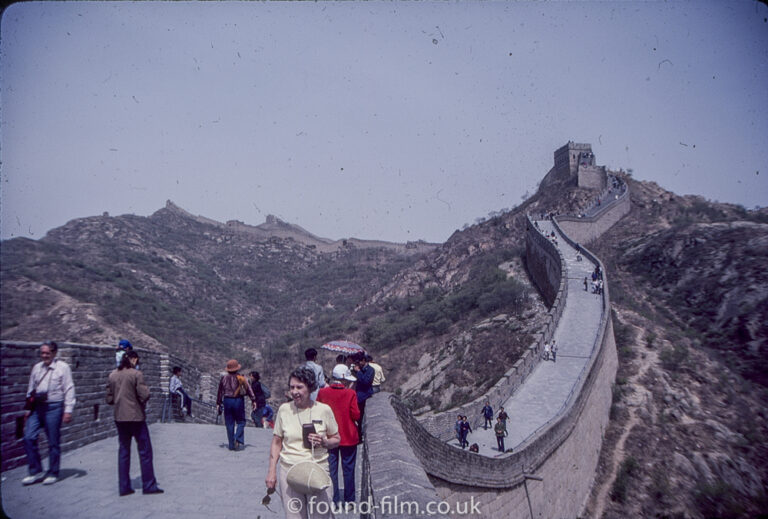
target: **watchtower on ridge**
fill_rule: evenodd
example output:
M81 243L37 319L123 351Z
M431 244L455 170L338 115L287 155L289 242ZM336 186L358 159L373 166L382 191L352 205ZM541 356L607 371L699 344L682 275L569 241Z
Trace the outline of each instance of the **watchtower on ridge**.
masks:
M596 166L596 159L589 143L577 143L571 141L554 152L554 164L555 176L559 178L568 178L580 187L600 190L605 189L607 182L607 174L605 166Z

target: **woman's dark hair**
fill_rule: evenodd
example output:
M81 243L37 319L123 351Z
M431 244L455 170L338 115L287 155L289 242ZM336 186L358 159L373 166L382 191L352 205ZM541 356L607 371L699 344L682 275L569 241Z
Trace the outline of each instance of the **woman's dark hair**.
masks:
M302 366L293 370L289 378L289 384L290 382L290 378L294 378L305 384L309 390L310 393L317 389L317 381L315 372L309 368Z
M172 368L172 372L174 375L178 375L182 370L182 368L178 366L176 366Z
M134 351L129 350L122 356L120 364L118 368L120 370L124 369L133 368L133 366L130 361L130 360L134 358L138 359L139 357L138 353Z
M346 361L347 357L343 354L338 354L336 358L336 363L339 364L346 364Z
M255 382L261 381L260 380L260 374L256 371L251 371L250 374L254 381Z

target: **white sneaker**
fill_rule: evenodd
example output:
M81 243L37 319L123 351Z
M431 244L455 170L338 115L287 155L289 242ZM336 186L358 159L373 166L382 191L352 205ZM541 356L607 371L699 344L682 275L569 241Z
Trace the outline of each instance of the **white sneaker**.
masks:
M47 476L43 481L43 485L50 485L56 483L58 479L56 476Z
M45 478L45 474L41 472L37 474L24 477L21 481L23 485L29 485L37 483L41 481Z

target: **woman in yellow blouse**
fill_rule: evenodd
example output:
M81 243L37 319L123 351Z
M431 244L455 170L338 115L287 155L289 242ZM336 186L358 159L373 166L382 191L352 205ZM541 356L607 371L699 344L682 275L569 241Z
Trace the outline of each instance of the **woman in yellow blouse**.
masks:
M310 394L316 387L316 377L313 371L305 367L299 367L292 372L289 378L289 391L292 401L282 404L278 410L275 422L273 438L270 450L269 467L265 482L268 489L277 488L282 498L283 506L287 519L331 518L332 486L313 496L301 493L287 484L286 474L293 465L305 461L315 461L328 473L328 449L337 448L340 442L338 426L331 408L328 405L310 400ZM314 431L305 436L303 429L314 427Z

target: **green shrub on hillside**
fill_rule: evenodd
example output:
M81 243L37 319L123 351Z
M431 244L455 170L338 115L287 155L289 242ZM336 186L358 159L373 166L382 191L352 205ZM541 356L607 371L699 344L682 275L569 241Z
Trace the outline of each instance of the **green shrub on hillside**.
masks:
M470 272L467 282L448 293L443 293L436 287L429 288L417 297L400 298L389 303L387 313L382 317L376 319L364 329L363 338L366 345L376 351L385 351L414 339L425 333L439 335L449 331L451 324L468 319L482 318L503 309L510 311L519 310L527 294L525 286L517 280L507 278L507 274L496 266L511 258L512 251L501 251L490 254L476 265Z
M663 366L668 370L673 371L677 371L683 368L688 360L689 354L687 347L681 344L675 344L670 348L666 348L659 354L659 358Z

